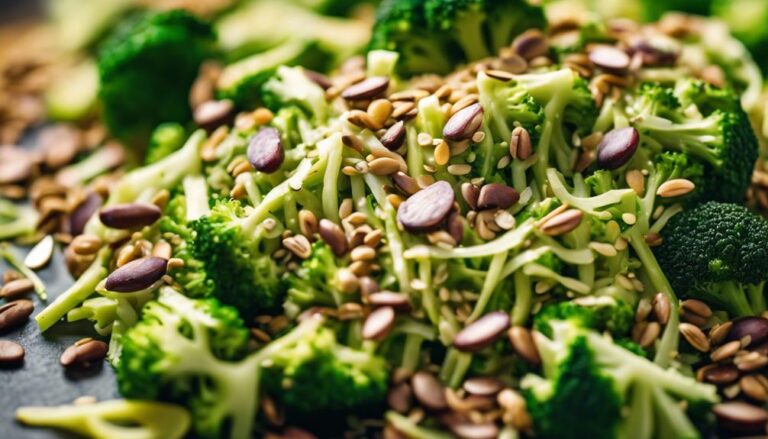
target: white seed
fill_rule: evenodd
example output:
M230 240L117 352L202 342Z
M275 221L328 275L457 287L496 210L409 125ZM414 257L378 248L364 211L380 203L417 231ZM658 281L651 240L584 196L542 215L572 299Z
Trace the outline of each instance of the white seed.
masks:
M24 260L24 264L31 269L36 270L45 266L50 260L52 256L54 248L54 240L51 235L47 235L32 248Z

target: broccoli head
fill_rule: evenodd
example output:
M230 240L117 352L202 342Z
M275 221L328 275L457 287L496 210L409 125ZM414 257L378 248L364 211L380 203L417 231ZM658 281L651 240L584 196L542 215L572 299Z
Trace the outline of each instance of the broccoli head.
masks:
M288 289L287 294L291 302L296 304L303 308L307 308L311 306L334 306L343 302L343 292L337 275L340 267L330 247L321 240L313 244L311 256L304 261L298 269L288 274L285 279Z
M223 305L215 299L190 299L166 286L161 291L157 300L149 302L144 308L141 320L124 334L121 360L116 368L119 389L122 395L128 398L176 402L188 408L192 415L194 430L199 437L249 437L255 413L258 388L258 367L253 357L241 361L247 350L249 333L235 309Z
M113 134L128 141L138 141L146 138L155 126L163 122L186 122L192 117L188 102L188 93L202 62L214 53L215 36L210 26L184 11L173 10L146 16L118 32L104 46L98 57L98 63L101 87L99 92L105 122Z
M662 231L663 244L655 249L655 255L674 289L682 297L697 298L726 311L733 317L759 314L766 309L764 285L768 277L768 222L740 205L715 202L707 202L695 208L684 211L671 219Z
M516 36L531 28L543 29L546 23L542 9L523 0L504 1L488 0L385 0L379 8L369 49L380 49L396 51L401 55L398 70L405 75L424 73L449 73L454 65L474 61L495 55L503 47L509 45Z
M173 122L159 124L152 132L145 156L145 164L152 164L168 156L182 147L187 137L186 129L181 124Z
M553 333L549 322L566 320L581 328L590 329L600 332L607 331L615 338L623 338L628 334L634 322L634 308L624 300L606 296L587 297L545 305L534 317L534 329L549 337Z
M351 412L364 413L381 407L387 391L389 373L387 364L383 359L368 351L353 349L342 345L337 341L335 332L329 328L321 327L315 331L290 343L281 345L279 350L273 349L264 369L264 384L266 391L284 404L289 417L305 418L326 415L347 414ZM279 338L276 343L281 344Z
M689 156L692 163L700 163L707 178L703 180L704 185L700 193L707 199L728 202L740 202L744 199L758 151L757 140L747 115L741 108L736 94L728 90L721 90L699 81L685 80L677 83L671 96L671 90L659 85L641 87L628 110L641 137L641 146L657 153L666 150L679 151Z
M682 406L682 401L688 405L710 405L718 401L716 387L700 383L671 369L665 369L615 343L609 338L581 327L572 321L551 321L552 337L546 337L540 333L535 333L536 343L542 359L543 377L528 374L522 381L528 409L538 438L598 438L631 437L641 438L662 437L697 438L700 434Z
M275 240L267 239L264 227L245 214L245 210L238 200L218 200L209 213L190 223L190 227L194 232L191 248L193 256L202 263L205 268L206 278L213 282L215 296L224 303L236 307L242 314L244 318L251 318L260 313L273 311L282 304L283 288L280 280L281 269L270 255L278 246Z

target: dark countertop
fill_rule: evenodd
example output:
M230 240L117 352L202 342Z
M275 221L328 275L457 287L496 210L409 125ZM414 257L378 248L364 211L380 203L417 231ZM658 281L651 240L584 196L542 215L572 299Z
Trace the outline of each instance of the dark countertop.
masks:
M72 437L49 429L23 427L15 422L15 410L21 406L66 404L81 396L90 395L101 401L118 397L113 370L106 361L87 370L65 370L59 363L59 357L65 348L81 338L96 335L89 322L59 323L43 335L32 318L25 325L5 333L0 333L0 338L13 340L21 344L26 350L25 360L20 366L12 368L0 368L0 439L53 438ZM65 267L61 253L57 250L49 265L37 272L48 288L49 303L74 282ZM34 316L44 308L44 304L33 294L29 298L35 302ZM0 261L0 274L8 268L4 261ZM28 249L16 248L22 258Z

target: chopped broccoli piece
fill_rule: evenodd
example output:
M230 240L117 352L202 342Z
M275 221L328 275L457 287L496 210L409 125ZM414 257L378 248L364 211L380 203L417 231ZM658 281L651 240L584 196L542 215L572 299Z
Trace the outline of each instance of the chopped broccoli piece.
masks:
M674 216L662 231L663 240L661 246L655 249L656 257L677 293L683 297L697 298L726 311L733 317L749 315L758 315L766 309L764 286L768 276L768 223L762 218L739 205L715 202L709 202Z
M55 120L78 121L92 115L97 106L99 85L98 69L92 59L88 59L67 70L60 76L56 78L46 91L44 97L48 116Z
M145 157L145 164L152 164L168 156L182 147L187 136L186 129L179 123L170 122L158 125L153 131L150 138L149 143Z
M634 322L634 309L630 304L623 300L605 296L591 297L587 296L576 300L560 302L546 305L534 316L534 329L551 338L552 332L550 322L566 320L581 328L590 329L600 332L607 331L615 338L625 337L629 332Z
M698 438L700 434L679 403L710 405L718 401L716 387L700 383L671 369L664 369L614 343L608 338L583 328L571 321L551 321L552 337L548 338L537 332L536 341L543 364L543 377L528 375L523 380L527 405L537 437L556 438L592 437L596 438L631 437L643 438L658 437Z
M186 122L192 117L188 102L188 93L202 62L213 54L215 36L210 26L181 9L146 16L122 30L106 43L99 54L98 61L101 88L99 92L105 123L113 134L127 141L136 142L146 138L155 126L163 122Z
M168 287L161 290L158 300L149 302L144 308L141 321L124 334L121 360L116 368L119 390L124 397L180 403L191 411L195 433L200 437L246 437L250 435L257 406L258 378L258 366L253 356L238 362L246 353L249 333L235 309L222 305L214 299L190 299Z
M276 112L287 106L297 106L310 116L318 125L324 123L330 111L329 105L326 100L324 90L309 78L302 67L292 67L280 66L274 75L265 82L262 88L261 99L267 107Z
M212 207L210 214L191 222L189 226L195 232L191 244L192 255L203 264L206 276L214 285L213 294L224 303L236 307L242 314L244 318L251 318L261 313L275 311L281 304L284 291L280 278L282 269L272 257L271 253L279 247L279 241L268 239L264 228L258 223L254 223L253 218L245 215L245 211L238 201L220 200Z
M321 240L313 244L311 256L303 262L300 268L288 274L285 280L288 290L288 296L291 302L296 304L303 308L307 308L311 306L335 306L342 303L345 292L341 290L340 282L337 276L340 267L330 247Z

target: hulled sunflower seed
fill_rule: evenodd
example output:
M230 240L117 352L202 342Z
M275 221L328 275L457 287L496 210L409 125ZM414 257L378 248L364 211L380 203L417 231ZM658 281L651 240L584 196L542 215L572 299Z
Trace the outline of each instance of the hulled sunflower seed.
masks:
M669 198L676 197L688 194L695 189L695 185L692 181L685 179L672 179L661 184L658 188L656 192L657 195L663 198Z
M708 352L710 349L710 342L702 331L698 327L688 323L680 323L679 330L686 340L697 350L701 352Z

